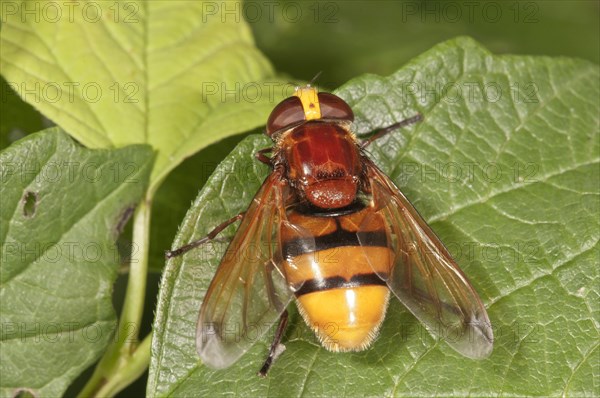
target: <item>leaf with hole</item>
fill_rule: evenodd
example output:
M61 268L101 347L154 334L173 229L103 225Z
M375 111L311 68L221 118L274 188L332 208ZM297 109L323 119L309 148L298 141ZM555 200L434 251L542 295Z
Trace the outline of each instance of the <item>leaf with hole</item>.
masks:
M13 396L15 392L24 389L36 396L60 396L81 372L96 361L111 340L116 324L115 311L112 304L113 285L121 259L115 243L125 223L147 188L154 157L152 149L146 145L135 145L116 150L91 150L83 148L57 127L25 137L0 153L2 207L0 213L0 329L0 374L0 396Z

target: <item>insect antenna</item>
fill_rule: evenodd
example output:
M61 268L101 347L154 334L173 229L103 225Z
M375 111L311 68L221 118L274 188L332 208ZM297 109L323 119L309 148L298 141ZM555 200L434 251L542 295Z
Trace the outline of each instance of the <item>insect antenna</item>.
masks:
M312 86L315 82L320 76L322 73L322 71L319 71L310 81L308 84L308 86Z

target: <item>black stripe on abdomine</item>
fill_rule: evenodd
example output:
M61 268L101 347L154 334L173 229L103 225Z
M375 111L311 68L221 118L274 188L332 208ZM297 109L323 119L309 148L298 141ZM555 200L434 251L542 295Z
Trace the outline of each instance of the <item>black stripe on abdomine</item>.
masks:
M298 297L310 293L332 289L357 287L369 285L377 285L386 286L385 282L381 277L374 273L370 273L368 274L359 274L355 275L348 281L339 276L330 277L318 280L314 279L306 280L302 285L300 289L295 292L295 296Z
M304 254L311 253L333 248L347 246L351 246L359 247L363 246L378 247L388 247L386 233L382 230L377 231L361 232L361 236L364 237L363 242L359 242L356 232L350 232L343 229L339 228L329 234L307 238L297 238L284 242L282 249L284 257L288 259Z

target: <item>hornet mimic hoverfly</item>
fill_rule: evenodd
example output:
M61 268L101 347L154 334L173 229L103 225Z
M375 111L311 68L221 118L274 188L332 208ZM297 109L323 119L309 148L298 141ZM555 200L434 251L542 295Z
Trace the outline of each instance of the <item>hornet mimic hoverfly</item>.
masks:
M384 318L391 294L397 297L426 327L444 338L456 351L470 358L485 358L492 352L493 334L487 313L478 295L440 240L396 186L365 154L364 148L374 140L393 130L421 120L419 115L395 124L360 142L349 129L354 117L350 106L337 96L307 86L297 88L294 94L277 105L269 117L265 130L276 145L257 152L257 158L271 166L272 170L246 211L220 225L204 238L167 253L167 257L173 257L211 240L228 225L241 219L241 224L217 270L207 291L201 307L196 330L196 347L202 361L212 368L224 368L233 364L257 341L256 326L279 322L269 354L259 374L265 376L273 361L284 349L280 342L287 322L287 306L294 299L303 318L325 348L331 351L358 351L366 349L373 341ZM250 328L254 328L251 338L246 337ZM268 328L259 329L259 334L264 334ZM272 157L264 155L272 150Z

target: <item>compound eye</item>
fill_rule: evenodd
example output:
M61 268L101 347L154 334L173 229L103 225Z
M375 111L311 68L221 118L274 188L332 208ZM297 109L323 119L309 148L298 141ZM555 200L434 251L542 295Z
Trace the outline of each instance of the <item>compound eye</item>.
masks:
M326 119L335 119L340 120L353 121L354 119L353 111L347 103L339 97L331 93L321 92L318 96L321 114L321 118Z
M305 115L302 104L299 98L295 96L293 96L284 100L277 105L271 113L267 122L267 135L271 136L276 132L287 128L288 127L305 120Z

